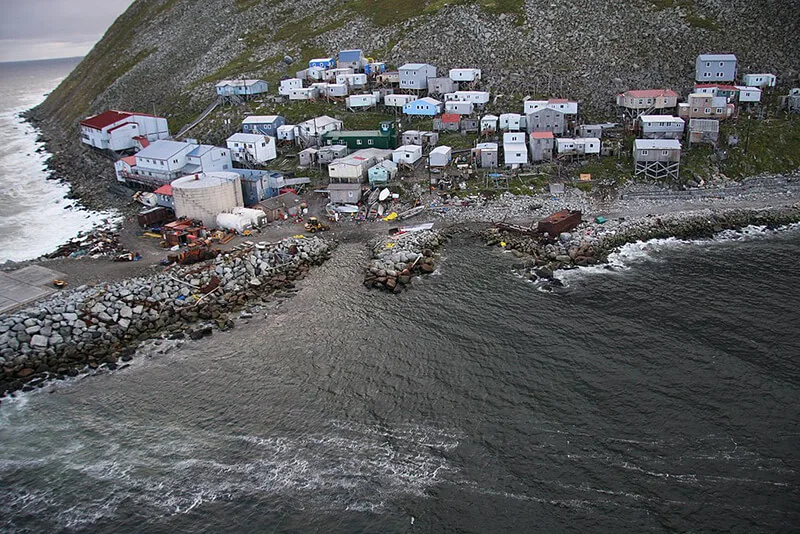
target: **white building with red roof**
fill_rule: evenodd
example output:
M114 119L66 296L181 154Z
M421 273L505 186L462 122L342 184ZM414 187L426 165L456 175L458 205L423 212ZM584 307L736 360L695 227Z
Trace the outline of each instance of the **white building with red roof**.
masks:
M99 149L119 151L131 149L137 146L136 138L143 138L148 141L169 138L167 119L146 114L114 110L109 110L80 121L81 141L88 145Z

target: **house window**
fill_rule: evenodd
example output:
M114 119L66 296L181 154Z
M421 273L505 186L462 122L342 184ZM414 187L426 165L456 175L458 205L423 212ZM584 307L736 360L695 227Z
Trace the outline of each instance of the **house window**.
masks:
M722 72L718 72L717 75L718 78L722 78L724 77L724 73Z
M372 139L368 139L367 142L368 145L373 145L373 141Z
M266 143L264 143L262 142L261 146L264 147L266 147Z
M356 142L357 145L361 145L362 144L362 140L361 139L357 139Z
M719 65L720 67L724 67L724 63L722 62L720 62Z
M710 67L711 63L709 62L707 62L706 65L706 67Z
M667 156L669 155L669 151L667 150L663 150L662 152L662 156Z
M704 78L707 78L711 76L711 73L707 72L704 72L703 75Z
M697 108L693 108L693 112L696 113L700 110Z
M705 114L709 114L711 113L711 109L709 108L705 108L704 111Z
M721 114L723 113L723 109L721 108L717 108L716 111L717 114Z
M648 150L642 150L641 153L642 156L647 156L648 154Z

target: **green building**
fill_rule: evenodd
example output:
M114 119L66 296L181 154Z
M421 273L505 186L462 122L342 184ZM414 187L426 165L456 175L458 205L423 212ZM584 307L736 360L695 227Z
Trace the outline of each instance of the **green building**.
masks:
M322 134L322 143L325 145L345 145L352 150L368 148L393 149L397 147L397 137L392 122L387 121L380 123L380 129L374 130L332 131Z

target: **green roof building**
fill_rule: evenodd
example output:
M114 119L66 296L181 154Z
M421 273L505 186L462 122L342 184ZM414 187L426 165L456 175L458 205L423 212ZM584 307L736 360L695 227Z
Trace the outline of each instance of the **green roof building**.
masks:
M323 134L322 141L324 145L345 145L351 150L367 148L393 149L397 147L397 139L392 122L387 121L380 123L380 128L375 130L331 131Z

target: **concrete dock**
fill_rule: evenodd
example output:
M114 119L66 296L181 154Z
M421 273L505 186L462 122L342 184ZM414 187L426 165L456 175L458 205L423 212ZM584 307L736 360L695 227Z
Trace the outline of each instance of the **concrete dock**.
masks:
M33 265L15 271L5 272L0 272L0 314L5 314L20 306L30 303L58 291L53 285L53 280L64 278L65 274L37 265Z

